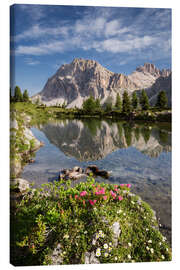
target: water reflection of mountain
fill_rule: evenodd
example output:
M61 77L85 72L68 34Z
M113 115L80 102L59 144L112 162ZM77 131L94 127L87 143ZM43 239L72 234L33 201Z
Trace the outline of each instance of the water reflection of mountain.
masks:
M50 123L40 128L45 134L49 141L57 147L68 156L72 156L81 161L85 161L102 159L112 152L120 148L134 147L143 153L152 157L157 157L160 153L164 151L166 152L171 151L171 131L170 127L164 124L149 126L151 125L146 125L123 122L102 121L95 119L89 119L85 121L75 120L67 120Z

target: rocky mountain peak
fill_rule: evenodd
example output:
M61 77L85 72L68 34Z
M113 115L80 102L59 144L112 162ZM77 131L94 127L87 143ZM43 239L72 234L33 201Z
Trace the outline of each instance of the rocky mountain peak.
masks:
M144 89L151 87L160 76L166 77L171 72L167 70L160 71L154 64L146 63L142 66L138 67L135 72L127 76L123 74L119 73L115 73L110 71L94 60L85 59L79 58L75 58L70 64L66 64L62 65L52 77L48 79L42 91L33 97L32 100L40 99L43 104L50 105L61 105L65 102L69 108L77 106L77 107L81 107L84 100L88 98L91 95L101 100L101 104L111 101L114 103L118 92L121 96L123 93L125 89L130 93L136 90L140 90Z

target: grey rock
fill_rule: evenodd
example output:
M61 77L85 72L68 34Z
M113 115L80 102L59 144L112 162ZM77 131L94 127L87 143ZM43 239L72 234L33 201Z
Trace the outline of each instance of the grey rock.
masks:
M96 257L94 251L93 252L89 253L91 252L85 252L85 256L84 263L87 264L99 264L100 263L98 259Z
M113 238L114 246L117 247L118 243L118 239L121 232L120 226L119 222L115 222L112 224L112 228L111 226L114 235Z
M23 193L24 192L28 189L29 189L30 185L29 187L29 182L27 180L20 178L16 178L14 179L10 179L10 185L13 189L14 186L14 188L16 187L19 191L19 192Z

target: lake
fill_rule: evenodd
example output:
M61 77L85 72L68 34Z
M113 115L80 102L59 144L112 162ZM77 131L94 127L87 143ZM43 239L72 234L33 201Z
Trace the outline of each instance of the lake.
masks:
M60 170L64 168L70 168L77 166L84 168L91 164L95 164L101 169L111 171L111 175L109 179L98 178L95 180L116 184L128 183L132 184L131 191L141 196L142 199L149 203L156 212L157 216L160 220L161 227L161 231L168 239L171 244L171 125L168 123L149 124L145 123L136 123L107 120L88 119L86 120L62 120L50 122L47 124L31 128L35 137L46 144L36 152L35 163L26 165L21 176L31 182L35 182L35 186L39 186L43 183L55 180L57 180Z

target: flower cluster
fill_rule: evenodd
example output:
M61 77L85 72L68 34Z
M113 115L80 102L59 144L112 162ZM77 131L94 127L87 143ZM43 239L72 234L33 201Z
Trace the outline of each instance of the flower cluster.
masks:
M92 184L91 189L87 190L83 190L78 193L80 194L75 194L74 197L75 200L81 202L85 207L85 205L88 206L88 205L93 206L98 203L103 201L107 203L109 200L122 201L123 199L123 197L121 196L124 191L128 192L127 189L131 187L131 184L126 184L114 185L112 189L112 184L111 186L111 190L109 190L99 184ZM71 198L72 200L72 195Z

